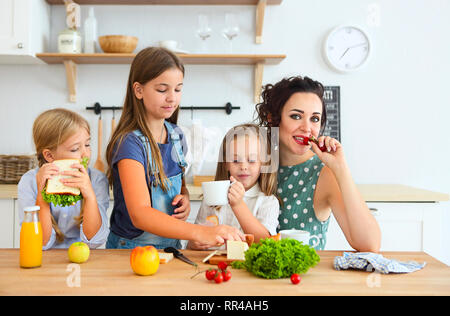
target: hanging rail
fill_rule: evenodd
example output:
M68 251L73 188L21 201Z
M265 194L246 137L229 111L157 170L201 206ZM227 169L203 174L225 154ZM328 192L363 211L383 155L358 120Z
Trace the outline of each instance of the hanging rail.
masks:
M224 107L205 107L185 106L181 106L180 109L185 110L225 110L225 111L229 116L232 112L232 110L238 110L241 108L239 107L233 107L231 103L229 102L228 101ZM101 114L101 111L106 110L121 110L124 108L115 106L111 107L107 107L101 106L99 102L97 102L93 105L95 106L87 107L86 106L86 110L93 110L96 115Z

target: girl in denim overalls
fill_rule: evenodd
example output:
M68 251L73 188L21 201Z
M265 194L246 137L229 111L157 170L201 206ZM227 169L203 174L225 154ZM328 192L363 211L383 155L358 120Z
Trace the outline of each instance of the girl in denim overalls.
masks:
M181 248L180 239L196 241L211 246L224 243L226 239L235 240L244 240L243 234L234 228L223 225L215 227L196 225L185 222L190 212L189 194L184 182L184 169L186 165L184 154L187 148L183 133L176 125L178 114L184 75L184 68L178 57L166 49L150 47L138 53L132 63L122 115L107 147L108 179L113 186L114 206L110 221L110 232L106 248L133 248L137 246L152 245L159 249L171 246Z

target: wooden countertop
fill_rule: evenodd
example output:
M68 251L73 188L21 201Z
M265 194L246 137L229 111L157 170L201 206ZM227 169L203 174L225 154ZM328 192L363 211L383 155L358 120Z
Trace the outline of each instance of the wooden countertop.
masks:
M397 184L358 184L357 186L366 202L435 202L448 201L450 200L450 196L447 194L416 188L409 186ZM11 184L0 185L0 199L17 199L17 185ZM190 193L191 200L198 201L202 200L202 191L201 187L188 184L187 187Z
M448 201L450 200L450 196L447 194L416 188L409 186L397 184L356 184L359 190L366 202L435 202ZM199 186L187 185L191 200L201 200L202 188Z
M218 284L206 280L203 273L192 279L196 268L177 259L165 264L161 264L155 275L143 277L134 274L129 263L130 250L92 250L88 262L75 266L80 268L80 287L69 287L71 272L67 255L67 250L55 250L44 251L42 267L33 269L23 269L19 267L19 249L0 249L0 295L156 295L207 296L216 295L220 296L233 295L240 296L265 295L270 296L311 295L450 295L450 268L425 253L419 252L383 252L384 257L405 261L413 260L428 263L423 269L409 274L391 274L385 275L363 271L351 270L335 271L332 264L335 256L340 256L343 252L331 251L319 251L320 263L303 275L300 285L293 286L288 279L280 279L270 280L259 278L244 270L231 269L232 279L226 283ZM207 270L211 265L201 263L201 260L210 252L182 250L185 255L199 264L201 270Z

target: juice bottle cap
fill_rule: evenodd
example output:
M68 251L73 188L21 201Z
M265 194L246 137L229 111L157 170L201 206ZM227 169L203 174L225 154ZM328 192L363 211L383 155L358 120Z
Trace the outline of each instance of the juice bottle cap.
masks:
M40 210L40 206L28 206L30 207L25 207L24 210L25 212L38 211Z

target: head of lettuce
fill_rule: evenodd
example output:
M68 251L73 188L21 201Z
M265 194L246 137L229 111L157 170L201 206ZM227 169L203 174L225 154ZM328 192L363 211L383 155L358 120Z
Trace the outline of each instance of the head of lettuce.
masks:
M277 241L269 238L265 238L258 243L253 243L249 249L245 253L245 261L236 261L232 263L232 268L243 268L257 276L268 279L289 278L293 273L302 274L307 272L310 267L313 267L321 260L314 248L293 239L284 239Z
M59 175L48 180L46 185L41 193L44 201L48 203L52 203L56 206L64 207L74 205L82 199L82 194L78 188L69 187L64 185L60 180L63 177L68 177L66 176ZM69 170L75 170L70 166L76 163L80 163L87 169L88 162L88 158L81 159L65 159L57 160L53 161L59 168L61 172Z

